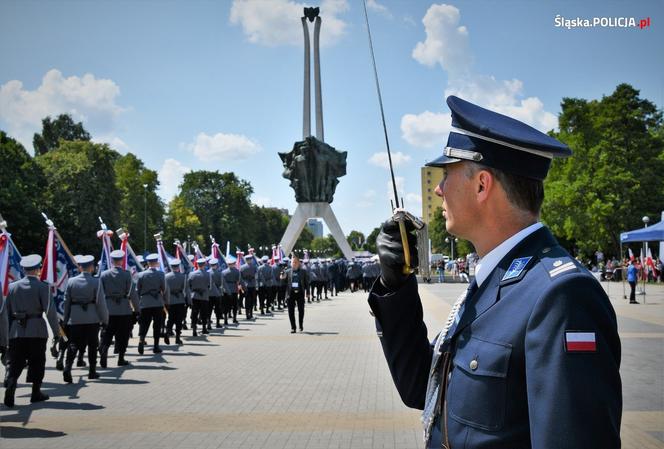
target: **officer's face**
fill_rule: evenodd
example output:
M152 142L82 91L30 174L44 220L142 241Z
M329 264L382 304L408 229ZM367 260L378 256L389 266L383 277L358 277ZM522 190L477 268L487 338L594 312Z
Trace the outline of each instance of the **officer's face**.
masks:
M472 224L474 205L473 189L471 180L466 173L465 161L446 165L443 178L435 190L436 195L442 198L442 202L443 216L446 221L446 228L449 233L461 237L466 236L470 225Z

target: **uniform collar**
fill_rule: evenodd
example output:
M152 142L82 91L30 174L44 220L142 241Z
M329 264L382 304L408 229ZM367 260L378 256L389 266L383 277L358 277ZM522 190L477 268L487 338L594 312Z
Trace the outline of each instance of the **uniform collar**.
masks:
M483 283L502 259L515 247L528 236L544 226L541 222L536 222L513 235L504 241L492 250L481 259L476 266L475 273L475 278L479 288Z

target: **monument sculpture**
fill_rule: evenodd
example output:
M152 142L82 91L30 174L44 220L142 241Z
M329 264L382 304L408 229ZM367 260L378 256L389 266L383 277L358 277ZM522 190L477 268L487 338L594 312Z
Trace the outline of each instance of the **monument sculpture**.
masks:
M338 183L338 178L346 174L346 152L338 151L324 141L319 41L322 20L319 15L319 8L304 8L304 15L301 19L303 27L304 39L303 140L295 142L291 152L279 154L284 167L283 177L290 180L290 185L294 190L298 205L280 243L281 247L287 254L291 252L308 219L313 218L323 218L343 254L348 260L352 260L353 253L330 205L333 201L335 190ZM311 136L310 59L310 45L309 30L307 21L314 22L314 74L315 96L316 136Z

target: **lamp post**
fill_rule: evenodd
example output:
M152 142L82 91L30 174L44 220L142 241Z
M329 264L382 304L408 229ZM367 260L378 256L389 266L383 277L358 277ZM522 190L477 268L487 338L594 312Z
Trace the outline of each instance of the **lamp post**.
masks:
M147 190L148 184L143 184L144 190L144 252L148 251L147 250Z
M458 242L458 238L452 238L446 237L445 240L445 242L450 243L451 247L451 260L455 260L454 257L454 243L457 242Z
M643 255L642 266L644 279L643 277L643 285L644 305L646 301L646 293L645 289L647 277L647 267L646 263L647 257L647 241L643 241ZM644 224L645 228L647 228L650 220L648 216L643 216L642 220Z

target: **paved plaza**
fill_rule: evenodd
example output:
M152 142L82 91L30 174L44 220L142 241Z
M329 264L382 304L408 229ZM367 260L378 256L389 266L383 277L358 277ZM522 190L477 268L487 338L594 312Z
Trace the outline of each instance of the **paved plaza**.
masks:
M285 311L231 328L203 337L185 337L185 347L164 346L164 354L137 356L135 338L130 344L131 367L115 368L116 357L109 359L109 369L100 370L101 380L87 381L87 369L74 369L74 384L65 385L49 354L44 387L52 399L44 403L29 405L30 386L20 382L15 409L0 408L0 448L146 448L233 448L392 448L423 448L418 411L405 408L393 386L369 313L365 293L344 293L331 300L306 306L305 332L292 335ZM622 436L624 449L664 448L664 286L647 286L646 304L628 305L623 298L622 283L612 283L608 289L617 312L622 340L622 371L624 402ZM430 337L441 327L453 301L464 288L464 284L420 285Z

